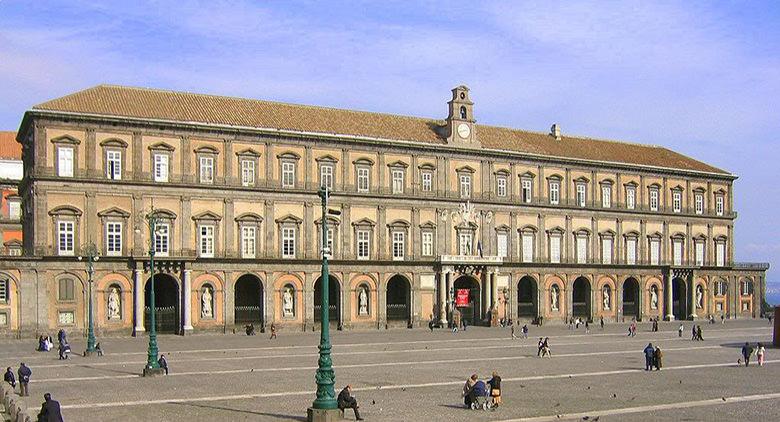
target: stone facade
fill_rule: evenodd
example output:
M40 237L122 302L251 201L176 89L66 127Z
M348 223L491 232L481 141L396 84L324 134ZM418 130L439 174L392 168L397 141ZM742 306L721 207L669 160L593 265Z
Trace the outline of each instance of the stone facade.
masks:
M442 123L440 143L400 142L328 133L307 133L279 128L255 128L33 109L26 114L17 139L23 146L24 178L20 185L24 231L24 257L10 257L0 264L0 275L8 284L3 332L27 334L86 329L89 283L84 262L77 259L84 245L95 243L101 255L95 266L92 288L97 333L140 333L147 329L150 233L145 217L152 213L163 228L154 237L158 323L163 332L231 331L251 322L260 327L273 324L282 329L312 329L317 326L322 212L316 191L323 182L331 188L330 206L341 214L328 217L332 320L345 328L416 327L430 320L449 321L459 299L458 312L472 323L486 324L492 319L563 321L575 316L612 321L653 318L759 317L767 265L734 263L733 174L675 168L675 162L651 166L519 153L482 147L467 87L454 88L448 119ZM561 138L557 125L548 137Z

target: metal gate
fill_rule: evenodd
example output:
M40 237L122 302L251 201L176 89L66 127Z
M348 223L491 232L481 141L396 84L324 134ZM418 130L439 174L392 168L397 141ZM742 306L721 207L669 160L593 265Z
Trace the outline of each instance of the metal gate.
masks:
M179 314L177 306L167 306L165 307L155 307L155 327L157 332L162 333L179 333ZM147 333L150 329L151 314L150 307L146 306L145 311L144 323Z
M262 311L260 306L245 305L243 306L235 306L235 324L245 324L254 323L261 325L262 321Z
M409 317L409 308L408 304L404 303L387 303L387 320L407 320Z
M339 315L338 310L338 306L335 304L329 303L328 313L329 315L329 322L331 323L338 322ZM314 304L314 312L315 322L321 321L321 311L322 307L321 304Z

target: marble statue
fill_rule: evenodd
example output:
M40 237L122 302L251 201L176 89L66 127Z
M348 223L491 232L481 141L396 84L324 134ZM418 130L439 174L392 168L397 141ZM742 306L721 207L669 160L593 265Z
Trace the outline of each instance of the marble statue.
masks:
M658 291L657 286L652 286L650 290L650 297L651 295L650 301L650 305L651 309L658 309Z
M114 319L120 319L120 298L118 290L116 287L111 287L109 292L107 305L108 311L107 316L109 320Z
M610 300L611 302L610 294L610 290L608 286L604 286L602 293L603 295L603 309L605 310L609 310L611 305Z
M555 285L551 287L551 310L557 311L559 309L558 307L559 293L557 285Z
M360 290L358 298L358 302L359 314L362 315L367 315L368 313L368 298L365 287L361 287Z
M703 307L703 289L701 285L696 286L696 308L698 309L702 309Z
M282 297L283 303L283 315L286 317L293 317L294 315L292 288L288 287L284 290Z
M203 289L201 300L202 304L201 315L202 318L213 318L213 298L211 293L211 289L207 287Z

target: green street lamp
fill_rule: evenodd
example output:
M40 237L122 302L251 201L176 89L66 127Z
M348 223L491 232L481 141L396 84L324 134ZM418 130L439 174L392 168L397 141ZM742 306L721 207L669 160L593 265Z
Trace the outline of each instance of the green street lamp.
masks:
M158 361L158 354L159 352L157 343L155 301L155 269L154 265L155 247L155 239L157 235L157 225L160 219L155 212L153 204L150 212L144 216L146 222L149 229L150 237L149 253L150 261L149 267L151 276L150 279L150 295L149 342L147 356L147 362L143 372L143 376L154 376L164 373L164 369L160 368Z
M337 402L334 388L335 380L335 374L332 366L330 337L329 332L329 287L328 256L330 252L328 246L327 214L340 215L338 210L328 210L328 200L330 193L325 187L321 187L317 193L321 199L322 213L322 244L321 251L322 259L321 282L321 334L319 348L318 368L315 375L317 387L316 398L308 412L308 421L331 420L327 415L337 410Z
M91 356L96 353L96 340L94 330L93 284L94 262L99 260L99 254L96 246L90 242L81 249L82 254L77 257L80 262L86 258L89 291L88 294L88 326L87 347L84 353L84 356Z

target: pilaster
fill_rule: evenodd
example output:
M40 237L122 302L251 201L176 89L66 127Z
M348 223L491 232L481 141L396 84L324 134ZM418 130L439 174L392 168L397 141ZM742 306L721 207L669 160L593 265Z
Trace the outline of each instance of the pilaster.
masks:
M133 288L134 308L134 319L135 323L134 330L136 334L145 332L144 323L144 306L145 284L143 269L133 269L133 280L134 284Z
M192 158L194 154L190 147L191 143L188 136L181 136L180 162L181 176L180 180L186 183L191 183L195 181L196 177L193 170L198 170L196 169L192 169Z
M193 249L193 244L190 240L191 238L193 222L191 212L191 198L188 196L183 196L180 198L181 204L181 213L182 211L180 229L179 250L181 250L181 255L186 256L195 256L195 249Z
M274 234L276 230L276 223L274 217L274 201L270 200L265 200L264 205L264 210L265 244L265 258L271 258L275 256L275 251L279 250L274 240ZM302 230L306 232L310 231L310 228Z
M378 215L378 222L377 226L378 236L378 241L377 250L379 259L382 260L388 259L388 253L387 236L388 228L386 222L386 207L382 205L377 207Z
M84 148L85 148L85 153L86 171L87 177L92 178L99 177L98 160L96 156L96 136L94 128L88 128L86 131L86 136Z
M191 270L185 269L183 272L183 300L184 304L183 309L183 329L185 333L193 331L192 320L192 295L191 274Z
M223 241L222 245L224 252L224 256L229 257L236 257L235 242L234 238L235 234L234 207L234 201L230 198L225 198L223 201L223 228L221 232L223 235Z

